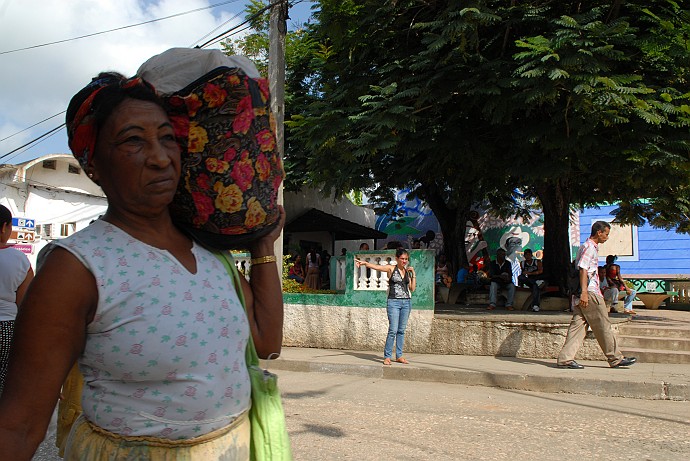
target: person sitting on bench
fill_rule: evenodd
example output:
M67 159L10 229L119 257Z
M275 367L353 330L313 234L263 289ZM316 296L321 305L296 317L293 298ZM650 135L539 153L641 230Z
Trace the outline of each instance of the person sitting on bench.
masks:
M496 260L491 262L490 267L490 275L491 279L490 286L490 302L487 309L492 310L496 308L497 299L499 290L507 290L506 301L506 308L513 311L513 300L516 286L512 282L512 273L511 262L506 259L506 250L499 248L496 252Z
M612 302L611 306L615 311L619 313L634 314L632 307L633 302L637 294L636 290L628 288L620 272L620 266L614 262L618 259L616 255L608 255L606 258L606 277L608 286L612 293ZM623 310L619 310L618 303L618 292L629 293L625 296Z
M528 248L524 250L524 260L521 265L522 271L518 278L518 286L526 286L532 290L532 312L540 312L540 300L541 288L545 282L543 279L543 268L541 260L534 258L532 250Z

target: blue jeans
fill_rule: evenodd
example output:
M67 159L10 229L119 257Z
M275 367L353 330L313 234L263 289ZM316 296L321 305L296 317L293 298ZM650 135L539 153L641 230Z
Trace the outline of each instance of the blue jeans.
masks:
M404 336L411 308L411 299L387 299L387 312L389 323L388 333L385 344L384 354L384 358L392 358L392 352L394 341L396 345L396 358L403 357L403 350Z
M294 274L292 275L288 275L287 279L292 279L296 281L301 284L304 283L304 278Z
M496 307L497 299L499 291L505 290L507 291L506 300L506 307L512 307L516 287L510 282L500 285L496 282L492 281L490 285L490 293L489 297L491 306Z
M624 310L629 311L627 310L632 310L632 304L636 296L636 290L628 289L629 294L625 297L624 302ZM619 289L615 287L610 288L611 292L612 302L612 306L614 310L618 302Z

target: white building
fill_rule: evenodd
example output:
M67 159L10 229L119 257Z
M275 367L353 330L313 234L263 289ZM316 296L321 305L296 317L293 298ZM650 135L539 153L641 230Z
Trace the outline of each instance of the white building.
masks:
M38 252L51 240L63 238L87 226L106 211L107 199L100 188L87 177L74 157L69 154L51 154L17 165L0 164L0 203L9 208L15 218L23 218L36 227L25 228L15 227L17 233L10 243L15 243L17 248L25 252L34 266ZM291 253L304 252L311 247L328 250L332 253L340 254L340 249L345 248L349 251L357 251L361 242L367 242L373 250L375 239L385 238L386 234L376 231L374 210L354 205L348 200L337 200L325 197L313 188L297 193L286 192L284 197L287 219L284 237L285 249Z
M38 251L51 240L65 237L85 227L92 221L104 213L107 207L107 200L101 189L86 176L74 157L69 154L54 154L45 156L17 165L0 164L0 204L9 208L15 218L24 218L30 225L25 228L15 227L17 233L10 243L16 243L18 248L25 252L34 266Z

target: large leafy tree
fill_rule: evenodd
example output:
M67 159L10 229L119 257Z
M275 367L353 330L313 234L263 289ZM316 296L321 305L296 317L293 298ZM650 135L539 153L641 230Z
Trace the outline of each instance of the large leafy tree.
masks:
M323 1L308 34L321 48L322 54L303 65L312 70L290 84L303 103L294 109L290 132L292 164L305 170L310 181L345 191L364 188L378 202L391 203L391 190L405 186L430 204L443 229L448 252L456 263L464 258L465 223L471 206L481 202L502 213L520 213L522 201L515 200L515 188L539 200L545 213L546 266L559 281L570 255L567 235L569 206L621 200L620 218L627 223L647 219L654 224L687 230L689 147L688 14L672 1L532 2L411 0L383 1Z

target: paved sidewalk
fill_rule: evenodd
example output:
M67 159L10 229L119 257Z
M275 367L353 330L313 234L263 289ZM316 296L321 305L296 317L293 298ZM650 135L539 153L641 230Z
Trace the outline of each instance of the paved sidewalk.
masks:
M581 371L556 368L555 360L529 358L416 354L412 353L404 355L411 363L407 365L395 363L390 366L382 366L382 352L335 350L284 347L280 358L267 364L271 370L349 374L381 379L393 379L474 385L543 392L587 394L599 396L673 400L690 400L690 365L647 363L638 363L628 368L610 368L605 361L577 361L587 367Z

